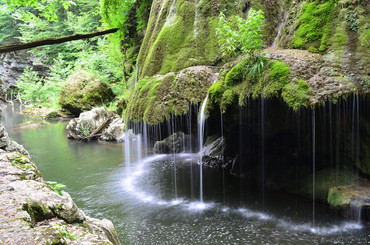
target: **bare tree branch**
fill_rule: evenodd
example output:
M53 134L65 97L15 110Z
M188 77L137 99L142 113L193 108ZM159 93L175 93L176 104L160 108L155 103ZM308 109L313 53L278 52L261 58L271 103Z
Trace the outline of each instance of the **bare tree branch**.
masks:
M55 38L49 38L31 42L27 43L16 44L14 45L0 46L0 53L4 53L8 52L21 50L33 48L41 46L58 44L71 41L85 39L117 32L120 28L116 28L112 29L109 29L109 30L93 32L85 34L76 34L68 36L61 37Z

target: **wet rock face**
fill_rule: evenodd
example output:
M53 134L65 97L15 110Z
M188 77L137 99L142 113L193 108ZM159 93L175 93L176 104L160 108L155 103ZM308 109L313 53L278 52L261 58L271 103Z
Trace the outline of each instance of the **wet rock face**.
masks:
M166 154L173 153L180 153L186 151L184 150L188 148L188 141L189 143L188 137L184 133L180 131L181 132L177 132L161 141L157 141L154 146L154 152L157 153L162 153Z
M87 72L83 71L78 71L69 78L65 85L61 90L59 102L62 108L63 109L75 115L79 115L81 112L85 111L90 110L94 107L110 102L114 99L114 94L110 87L106 84L100 81L95 77Z
M99 108L94 108L93 110L86 112L80 114L79 118L72 119L69 123L66 128L68 138L79 140L87 140L91 137L93 137L108 141L123 141L124 135L123 130L124 126L123 119L117 115L113 115L103 107Z
M39 76L44 76L49 68L48 66L40 62L34 57L30 56L27 51L16 51L18 52L13 52L2 54L0 57L0 80L4 80L3 81L6 87L12 86L16 86L16 81L26 68L31 68L38 73Z
M75 204L68 193L64 192L60 195L47 186L35 164L27 157L17 152L2 152L0 155L0 171L1 175L0 188L0 204L1 208L0 223L0 239L1 243L12 245L25 244L23 245L40 244L112 244L116 245L120 244L117 237L113 224L107 220L98 220L87 217Z
M221 168L224 164L224 159L225 139L222 137L217 138L213 137L210 137L206 140L211 142L206 142L206 144L203 148L202 152L199 153L202 155L202 162L204 165L216 168Z

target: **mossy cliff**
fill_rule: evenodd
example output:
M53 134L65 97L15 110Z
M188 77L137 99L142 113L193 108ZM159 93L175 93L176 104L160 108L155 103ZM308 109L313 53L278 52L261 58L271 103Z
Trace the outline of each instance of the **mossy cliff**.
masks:
M317 106L328 100L336 101L340 98L355 93L369 94L369 57L368 53L370 42L367 5L362 1L347 0L277 1L236 1L232 2L220 0L154 0L152 4L146 33L141 46L137 62L135 78L140 81L135 86L128 104L127 119L140 120L155 123L163 121L149 116L153 110L159 110L159 117L168 117L169 113L182 114L186 107L174 109L172 103L164 103L155 100L163 97L138 98L143 95L142 86L149 86L152 94L159 93L154 87L142 84L154 84L158 88L161 80L172 81L177 72L191 66L199 65L222 66L218 81L209 91L212 103L224 111L228 105L237 104L243 105L248 97L254 99L263 94L264 98L281 97L292 109L297 110L301 107ZM264 29L266 48L276 39L280 49L272 48L268 50L270 62L266 63L261 76L251 78L245 68L253 65L251 60L246 63L245 59L223 56L218 48L216 31L219 12L223 12L231 24L237 15L247 18L249 8L262 9L266 18ZM182 93L169 83L166 88L172 99L181 99ZM160 109L153 106L149 110L146 104L149 99L152 105L161 105ZM187 97L188 101L198 101L202 99ZM283 23L280 35L278 35L278 25Z

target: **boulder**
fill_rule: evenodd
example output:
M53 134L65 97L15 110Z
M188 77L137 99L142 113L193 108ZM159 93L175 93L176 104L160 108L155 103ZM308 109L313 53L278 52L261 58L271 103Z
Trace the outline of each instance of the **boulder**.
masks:
M104 129L100 138L100 139L108 141L118 141L122 142L124 138L124 125L125 125L123 120L120 116L116 115L115 115L112 120L108 127L105 129Z
M60 95L59 102L62 108L62 109L66 110L75 115L79 115L81 112L85 111L90 110L94 107L110 102L114 99L114 94L110 87L105 83L100 81L95 77L91 74L85 71L78 71L71 76L61 90Z
M95 108L90 111L81 113L79 117L71 120L67 126L66 130L68 138L79 140L87 140L91 138L97 138L108 141L123 141L124 137L124 131L123 133L124 124L123 119L117 115L114 115L103 107ZM95 132L95 136L91 134Z
M188 137L182 132L180 131L175 133L161 141L157 141L154 146L154 152L157 153L162 153L166 154L171 153L179 153L185 151L186 148L187 150L189 139L188 141Z
M103 107L95 108L90 111L85 112L80 114L79 118L72 119L66 127L67 137L73 139L82 140L89 136L99 127L104 123L112 117L111 113Z

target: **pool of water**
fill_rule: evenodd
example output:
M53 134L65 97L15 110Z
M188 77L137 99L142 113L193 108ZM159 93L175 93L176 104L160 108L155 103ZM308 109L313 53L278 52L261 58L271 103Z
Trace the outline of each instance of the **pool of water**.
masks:
M40 169L46 180L64 183L76 203L87 215L97 218L107 218L113 222L118 232L122 244L306 244L310 243L331 244L362 244L370 242L370 228L360 222L343 220L326 206L317 204L315 208L315 218L312 213L312 201L272 190L265 189L262 194L260 190L253 182L240 179L227 173L208 168L203 168L203 184L204 202L200 203L199 155L187 153L175 155L157 155L151 154L141 159L131 145L130 156L125 156L125 144L100 142L78 142L67 139L65 132L66 122L48 121L46 125L35 129L22 128L22 124L36 119L27 118L19 114L19 105L9 105L4 109L2 121L12 138L25 146Z

